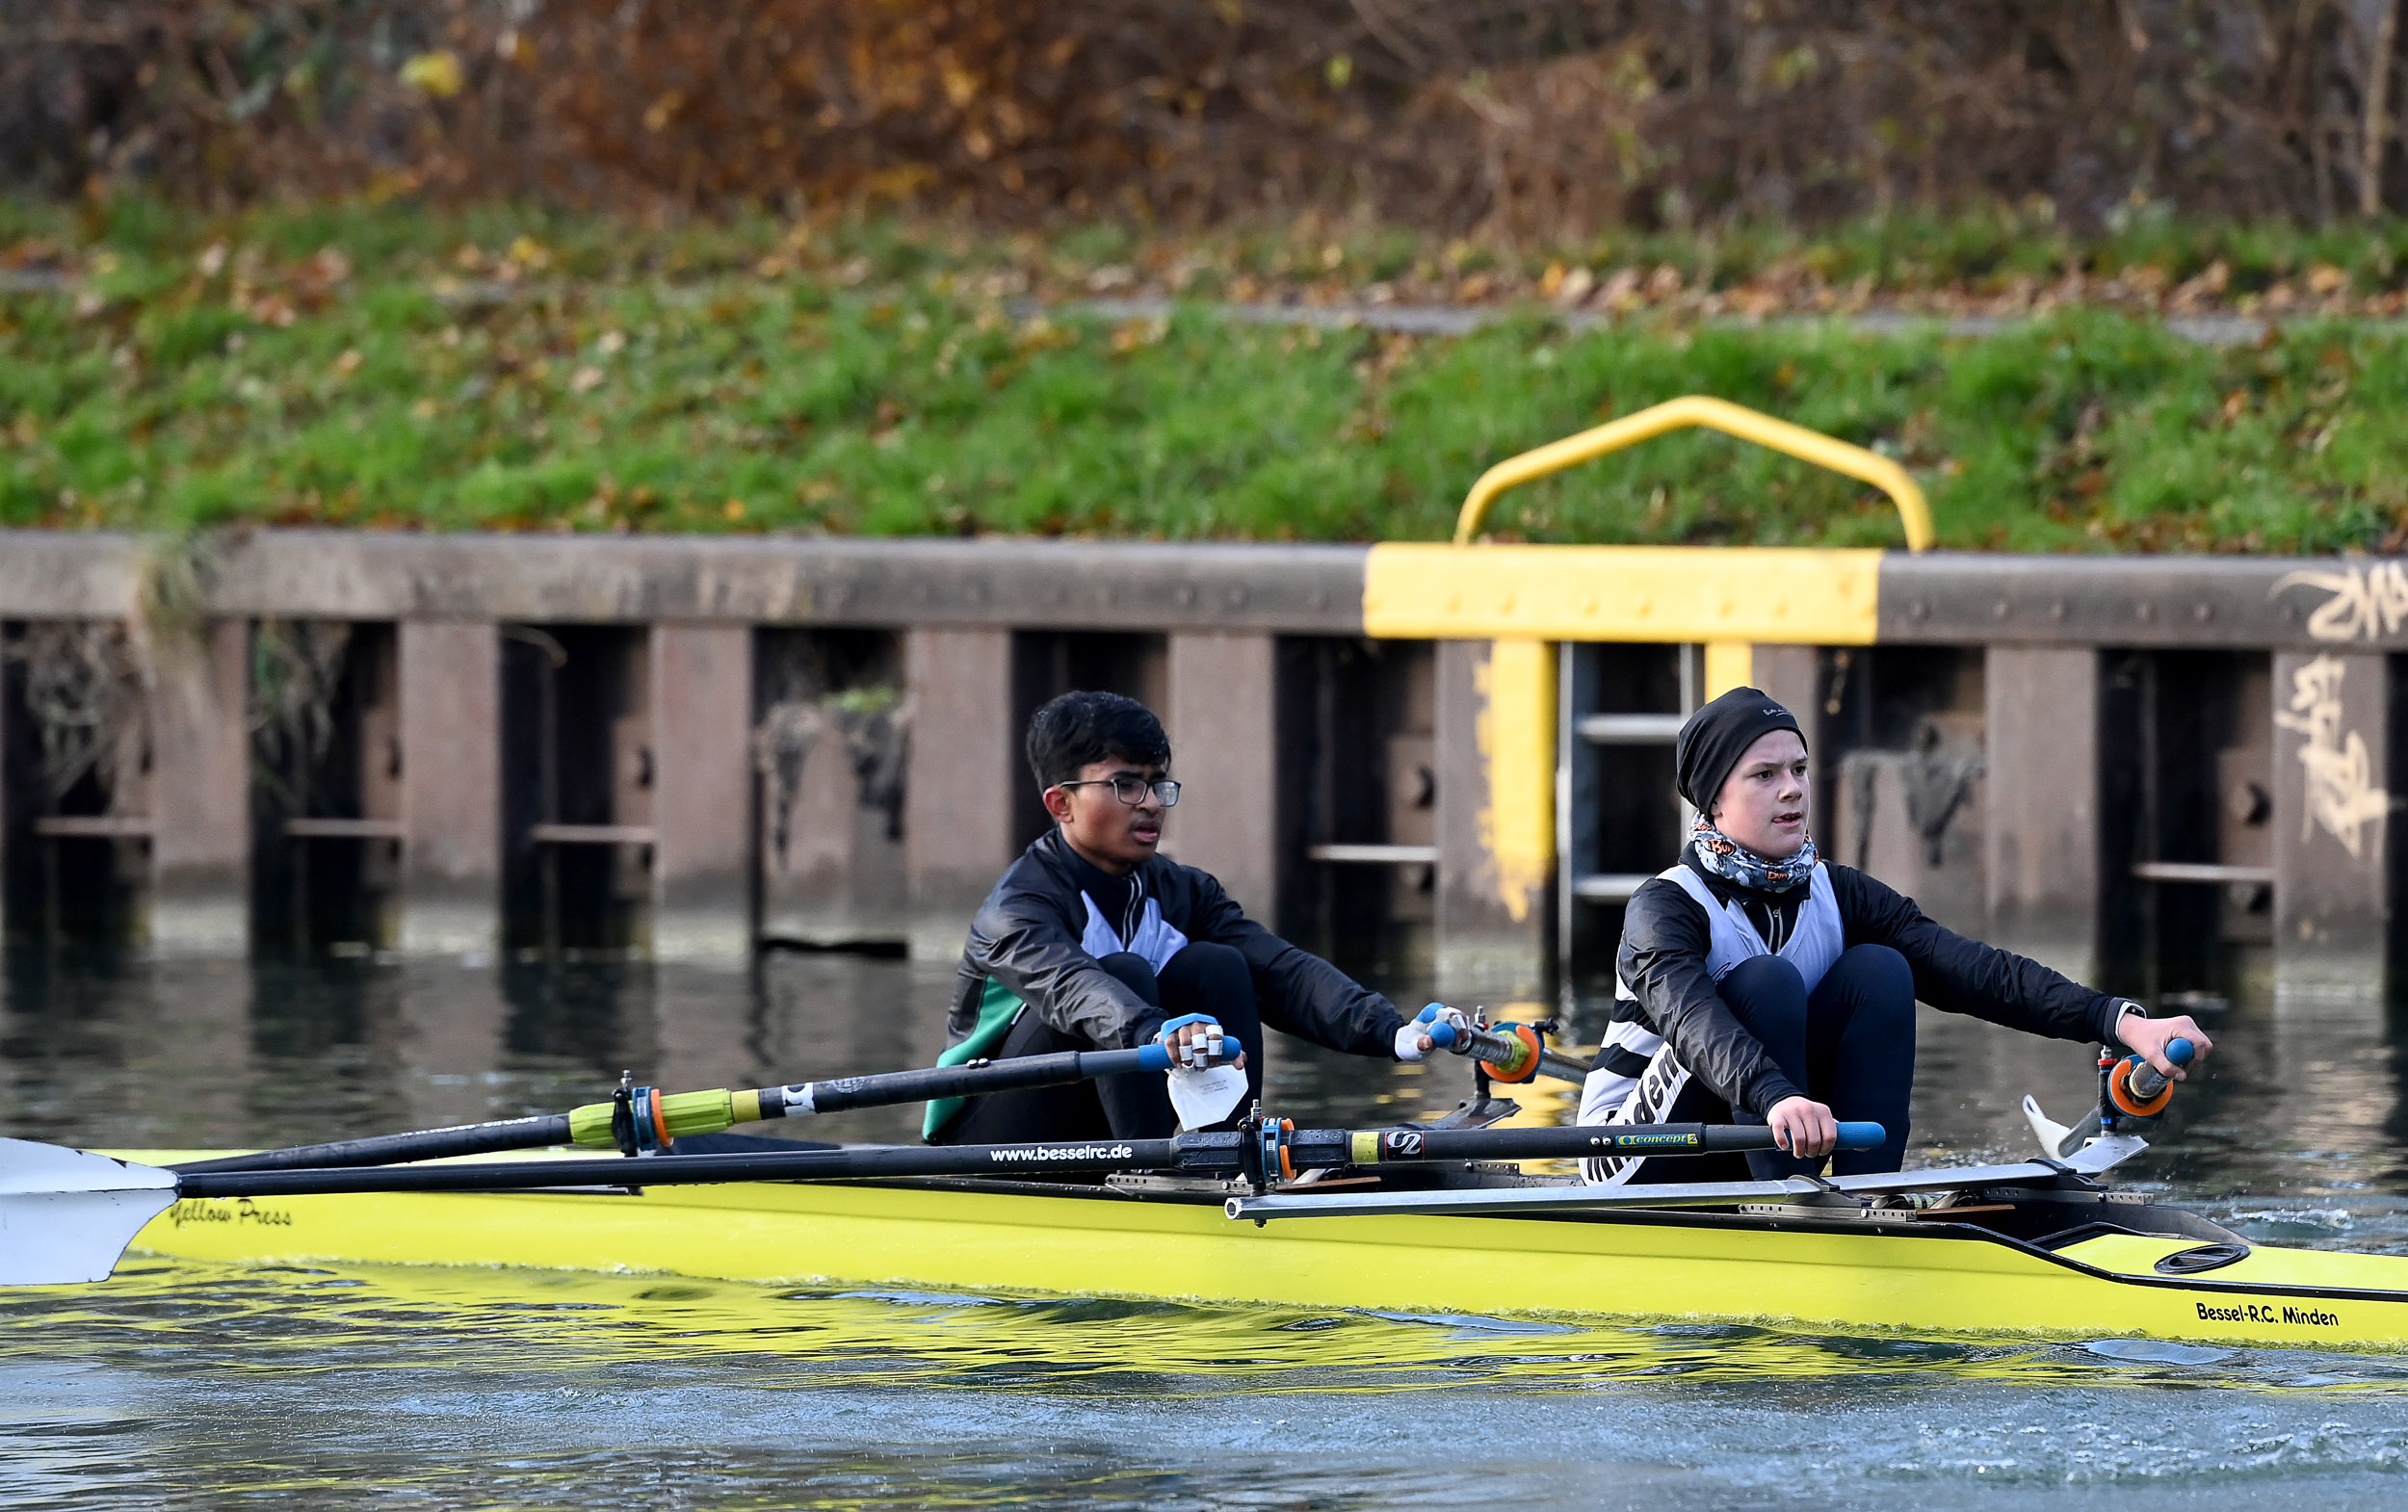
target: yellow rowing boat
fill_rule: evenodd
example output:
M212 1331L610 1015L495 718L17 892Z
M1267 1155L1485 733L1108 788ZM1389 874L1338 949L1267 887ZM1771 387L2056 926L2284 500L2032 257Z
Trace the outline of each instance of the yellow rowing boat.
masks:
M748 1182L643 1189L382 1193L178 1200L141 1231L134 1247L163 1256L233 1263L361 1263L664 1273L748 1283L829 1283L1344 1308L1691 1319L1909 1333L2145 1338L2351 1350L2408 1350L2408 1257L2253 1246L2188 1213L2113 1193L2080 1195L1969 1184L1936 1206L1789 1203L1581 1207L1580 1188L1539 1188L1528 1203L1517 1191L1385 1193L1374 1186L1261 1200L1223 1184L1142 1179L1079 1186L968 1179L914 1182ZM131 1157L156 1164L204 1157L157 1152Z

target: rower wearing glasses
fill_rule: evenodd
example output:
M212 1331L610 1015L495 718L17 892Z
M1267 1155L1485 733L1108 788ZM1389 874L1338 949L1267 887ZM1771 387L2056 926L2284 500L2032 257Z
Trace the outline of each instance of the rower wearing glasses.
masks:
M1741 687L1699 708L1676 737L1676 788L1699 817L1677 864L1635 891L1617 952L1614 1018L1583 1093L1580 1124L1699 1121L1770 1125L1780 1149L1747 1155L1754 1177L1771 1179L1817 1170L1833 1151L1840 1120L1878 1122L1889 1134L1882 1147L1838 1154L1835 1175L1896 1171L1902 1164L1914 1067L1916 1002L2039 1035L2129 1048L2172 1081L2186 1076L2163 1053L2173 1038L2187 1038L2204 1059L2212 1041L2188 1016L2152 1020L2139 1005L2079 984L2037 962L1957 935L1924 916L1914 901L1863 872L1820 860L1810 838L1807 743L1793 714L1760 691ZM1701 1180L1700 1162L1588 1161L1591 1181Z
M1244 1076L1245 1091L1229 1117L1262 1095L1261 1038L1265 1025L1332 1049L1386 1058L1416 1058L1427 1045L1390 1002L1249 919L1211 874L1158 854L1167 813L1180 799L1166 734L1143 704L1111 692L1074 691L1048 702L1031 720L1026 754L1054 826L1009 867L975 917L959 967L942 1064L1140 1045L1160 1038L1183 1063L1210 1064L1218 1032L1243 1048L1225 1059ZM924 1134L933 1143L985 1143L1167 1136L1180 1126L1164 1075L1143 1072L1069 1085L931 1103Z

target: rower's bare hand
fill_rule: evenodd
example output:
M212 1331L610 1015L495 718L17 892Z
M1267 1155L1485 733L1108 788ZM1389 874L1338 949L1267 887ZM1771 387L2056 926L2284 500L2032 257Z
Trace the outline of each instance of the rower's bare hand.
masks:
M2127 1013L2117 1024L2117 1035L2129 1049L2140 1055L2156 1071L2176 1081L2186 1081L2186 1071L2164 1057L2164 1047L2176 1038L2189 1039L2193 1047L2192 1068L2205 1061L2212 1050L2212 1040L2188 1014L2159 1019L2146 1018L2137 1013Z
M1775 1104L1766 1116L1779 1148L1799 1158L1817 1159L1833 1153L1838 1139L1838 1124L1829 1107L1801 1096L1793 1096Z
M1200 1070L1215 1064L1228 1064L1242 1070L1247 1062L1243 1050L1233 1058L1224 1056L1219 1060L1209 1059L1208 1052L1217 1036L1207 1033L1214 1027L1199 1023L1185 1026L1171 1033L1165 1041L1174 1064L1182 1066L1192 1064ZM1189 1060L1190 1047L1194 1060Z

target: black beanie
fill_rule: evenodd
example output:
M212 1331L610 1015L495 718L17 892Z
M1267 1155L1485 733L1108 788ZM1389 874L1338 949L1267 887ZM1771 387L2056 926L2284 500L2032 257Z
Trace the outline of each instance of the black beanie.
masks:
M1727 691L1699 708L1682 726L1676 741L1676 790L1701 816L1708 813L1723 783L1752 743L1770 731L1789 730L1806 739L1793 713L1757 689L1743 687Z

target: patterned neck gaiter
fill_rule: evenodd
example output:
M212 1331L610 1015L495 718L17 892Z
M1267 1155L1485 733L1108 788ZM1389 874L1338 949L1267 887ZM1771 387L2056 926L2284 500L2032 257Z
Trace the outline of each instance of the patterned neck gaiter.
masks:
M1689 835L1700 864L1714 875L1739 886L1765 893L1785 893L1808 882L1819 858L1814 842L1810 837L1795 854L1780 860L1768 860L1741 847L1721 833L1711 821L1701 817Z

